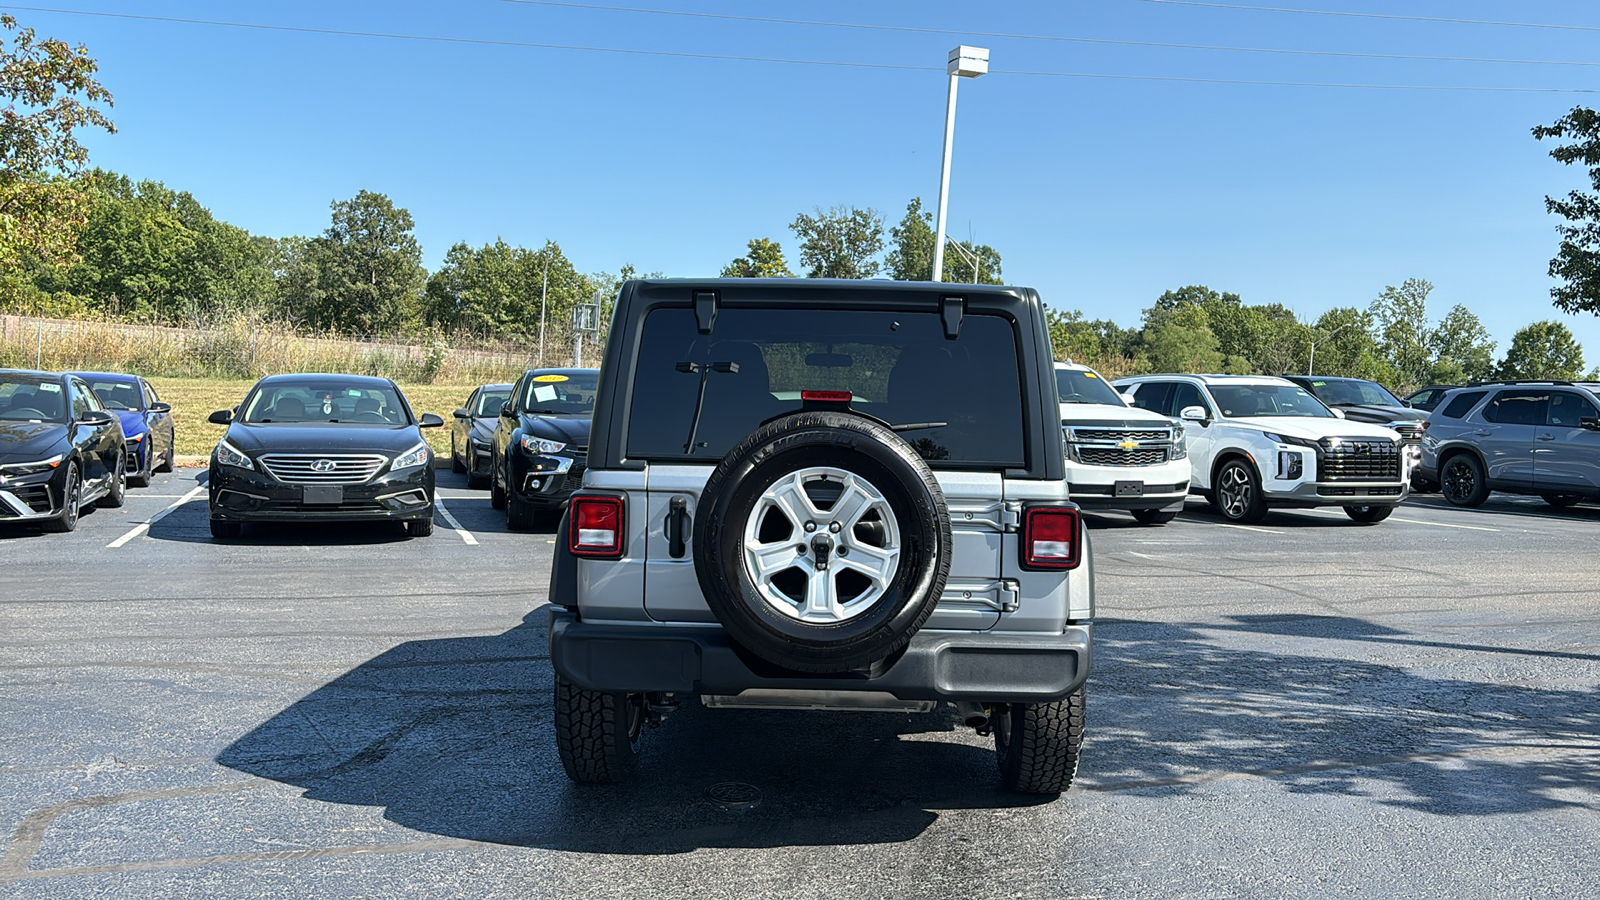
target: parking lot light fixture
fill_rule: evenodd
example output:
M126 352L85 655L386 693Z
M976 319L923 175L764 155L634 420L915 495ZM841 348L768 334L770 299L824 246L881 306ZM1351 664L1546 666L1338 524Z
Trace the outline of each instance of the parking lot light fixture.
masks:
M941 281L947 218L948 190L951 164L958 84L961 78L975 78L988 73L989 49L962 45L950 50L947 61L947 71L949 79L940 184L936 220L936 230L931 278L935 283Z

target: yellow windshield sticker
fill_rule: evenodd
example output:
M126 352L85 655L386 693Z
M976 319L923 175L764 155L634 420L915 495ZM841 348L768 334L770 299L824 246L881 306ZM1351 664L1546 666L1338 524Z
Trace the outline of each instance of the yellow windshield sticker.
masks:
M557 374L547 374L534 377L533 382L550 383L564 382L569 380L568 376Z
M1098 378L1097 374L1092 372L1083 372L1083 376L1087 378Z

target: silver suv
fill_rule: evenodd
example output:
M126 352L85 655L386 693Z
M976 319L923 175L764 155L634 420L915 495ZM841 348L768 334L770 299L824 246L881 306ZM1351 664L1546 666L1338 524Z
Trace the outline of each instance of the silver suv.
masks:
M1444 498L1455 506L1471 507L1481 505L1492 491L1541 496L1549 504L1563 508L1581 500L1600 500L1600 395L1596 385L1556 382L1508 382L1457 389L1447 393L1430 415L1423 438L1420 471L1425 478L1438 481Z
M1032 290L968 285L735 279L631 281L620 292L602 367L585 481L561 522L551 584L551 657L555 672L555 732L567 775L579 782L611 782L630 772L643 732L691 697L711 708L837 709L926 712L950 703L963 723L995 738L1003 784L1021 791L1054 793L1071 784L1081 746L1093 607L1092 569L1086 532L1068 495L1050 346L1040 300Z

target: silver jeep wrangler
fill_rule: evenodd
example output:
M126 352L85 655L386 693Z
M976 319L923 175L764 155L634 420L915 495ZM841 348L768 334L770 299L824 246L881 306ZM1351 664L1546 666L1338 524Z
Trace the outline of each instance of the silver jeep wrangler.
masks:
M1074 776L1084 732L1084 684L1090 660L1093 578L1087 534L1067 491L1052 356L1041 303L1033 290L990 286L846 281L733 279L631 281L622 286L603 360L585 481L561 521L550 591L556 741L567 775L585 783L617 781L633 768L643 731L693 694L704 706L928 712L949 703L966 725L994 735L1003 783L1014 790L1044 793L1064 791Z

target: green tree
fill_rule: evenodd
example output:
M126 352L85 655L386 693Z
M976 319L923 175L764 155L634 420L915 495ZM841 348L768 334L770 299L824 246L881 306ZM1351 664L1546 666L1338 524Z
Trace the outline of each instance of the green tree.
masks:
M76 231L86 219L89 204L85 189L76 178L86 165L88 154L75 135L80 128L98 127L114 133L116 128L99 105L112 106L112 95L94 78L99 66L82 45L72 47L56 38L38 39L32 28L20 28L12 15L0 15L0 28L15 33L8 43L0 39L0 96L8 104L0 113L0 276L14 274L26 259L42 265L64 265L73 257Z
M1428 381L1432 370L1432 332L1428 325L1426 301L1433 288L1429 282L1419 279L1408 279L1399 287L1387 286L1369 307L1383 352L1393 369L1397 386L1403 389L1418 386Z
M1179 373L1216 373L1222 369L1225 361L1216 336L1206 322L1204 310L1197 307L1187 307L1160 317L1156 324L1145 329L1142 348L1151 371Z
M1538 321L1515 332L1504 359L1499 364L1497 376L1506 379L1542 379L1577 380L1584 371L1584 361L1581 347L1565 324L1554 321Z
M893 279L899 281L928 281L931 277L935 233L932 224L932 215L923 210L921 198L914 198L908 203L905 215L899 223L890 229L891 248L885 260L889 275Z
M1589 180L1594 192L1575 190L1561 198L1546 195L1547 212L1562 217L1567 223L1556 227L1561 239L1557 253L1550 263L1547 274L1563 282L1550 290L1554 305L1567 312L1600 312L1600 115L1590 108L1576 107L1552 125L1537 126L1531 131L1537 141L1549 138L1565 141L1550 151L1550 156L1565 165L1580 164L1588 167Z
M1312 327L1311 332L1315 345L1314 360L1308 350L1308 373L1362 378L1392 385L1395 381L1394 370L1385 357L1375 334L1375 322L1371 312L1352 307L1338 307L1325 312Z
M429 324L504 339L535 343L539 340L541 319L544 323L547 349L566 346L574 304L588 300L594 289L593 280L579 272L553 240L536 250L511 246L500 240L476 249L464 243L453 245L439 269L428 279L424 294L425 318Z
M746 278L769 277L793 277L784 258L781 245L766 238L756 238L748 242L748 252L745 256L733 259L721 272L721 277L739 277Z
M404 326L418 311L420 296L427 274L421 263L421 249L413 234L414 222L407 210L396 207L386 195L363 190L353 199L331 203L332 221L328 230L307 245L307 258L316 271L316 280L303 295L290 298L290 306L312 325L353 333L392 332Z
M807 270L806 277L860 279L873 277L880 269L880 264L874 258L882 251L884 244L883 221L881 215L871 208L835 207L826 211L817 208L815 216L800 213L789 227L800 240L800 261Z
M1458 304L1451 309L1431 331L1431 348L1434 358L1430 381L1437 383L1466 383L1484 380L1492 376L1494 369L1494 343L1478 317L1465 307Z

